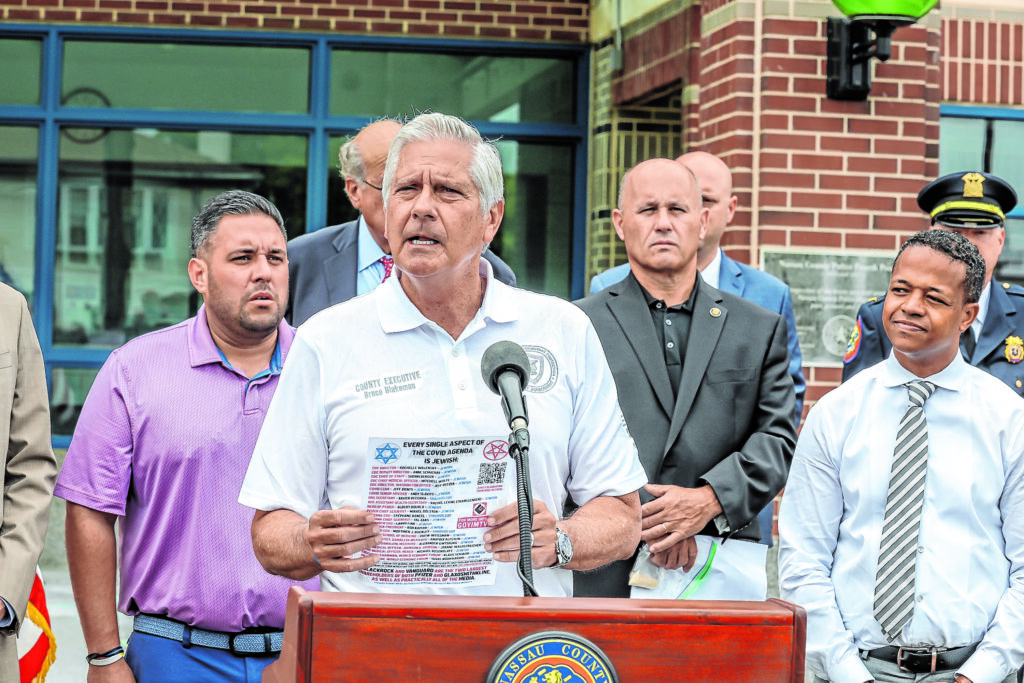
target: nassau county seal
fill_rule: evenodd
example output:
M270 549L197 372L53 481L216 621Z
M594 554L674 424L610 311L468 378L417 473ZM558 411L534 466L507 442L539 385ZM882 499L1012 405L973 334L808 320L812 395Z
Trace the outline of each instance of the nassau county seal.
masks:
M556 631L546 631L532 634L521 639L507 648L495 661L487 677L487 683L618 683L618 678L609 660L599 648L589 641L571 633Z

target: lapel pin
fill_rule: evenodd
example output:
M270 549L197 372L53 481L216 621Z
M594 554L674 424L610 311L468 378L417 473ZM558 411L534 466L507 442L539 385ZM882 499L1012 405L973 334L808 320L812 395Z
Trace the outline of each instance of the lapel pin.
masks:
M716 307L712 307L710 310L710 314L711 316L716 318L721 316L722 315L722 311L720 308Z

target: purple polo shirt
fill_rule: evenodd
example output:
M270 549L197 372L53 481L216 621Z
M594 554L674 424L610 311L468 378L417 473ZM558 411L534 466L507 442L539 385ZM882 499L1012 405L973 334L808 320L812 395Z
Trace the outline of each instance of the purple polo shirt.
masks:
M250 380L227 365L211 336L203 307L196 317L177 325L138 337L112 353L100 371L88 395L56 485L55 495L87 507L120 516L120 583L119 610L127 614L146 613L162 615L202 628L234 633L253 626L283 627L287 589L297 582L266 573L253 554L250 532L253 511L236 502L262 422L278 382L280 367L295 335L294 329L282 321L272 368ZM299 584L309 590L319 590L318 579Z

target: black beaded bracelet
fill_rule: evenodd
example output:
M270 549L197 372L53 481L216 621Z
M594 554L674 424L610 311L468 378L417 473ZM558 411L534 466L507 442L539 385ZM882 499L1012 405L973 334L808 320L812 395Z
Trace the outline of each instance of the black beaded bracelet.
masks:
M90 665L101 666L106 666L112 664L123 657L124 653L123 647L119 646L103 653L92 653L87 655L86 660Z

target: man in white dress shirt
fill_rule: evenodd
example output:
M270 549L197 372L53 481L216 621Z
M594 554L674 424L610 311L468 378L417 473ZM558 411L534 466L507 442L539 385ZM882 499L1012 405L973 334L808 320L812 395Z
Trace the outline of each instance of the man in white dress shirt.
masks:
M959 352L959 336L975 320L986 267L976 248L956 232L931 230L910 237L895 260L882 321L894 348L888 359L865 370L822 398L810 413L798 443L781 510L779 572L781 596L806 608L808 665L818 679L842 683L901 681L1012 682L1024 658L1024 401L998 379L967 364ZM893 476L909 451L921 454L916 472L921 488ZM911 424L913 395L925 386L921 423ZM906 446L905 435L916 428L924 439ZM907 612L896 620L887 606L902 603ZM918 523L899 518L916 507ZM895 560L891 549L902 544L907 553ZM907 584L893 583L904 570ZM902 497L909 501L902 510L895 504Z

